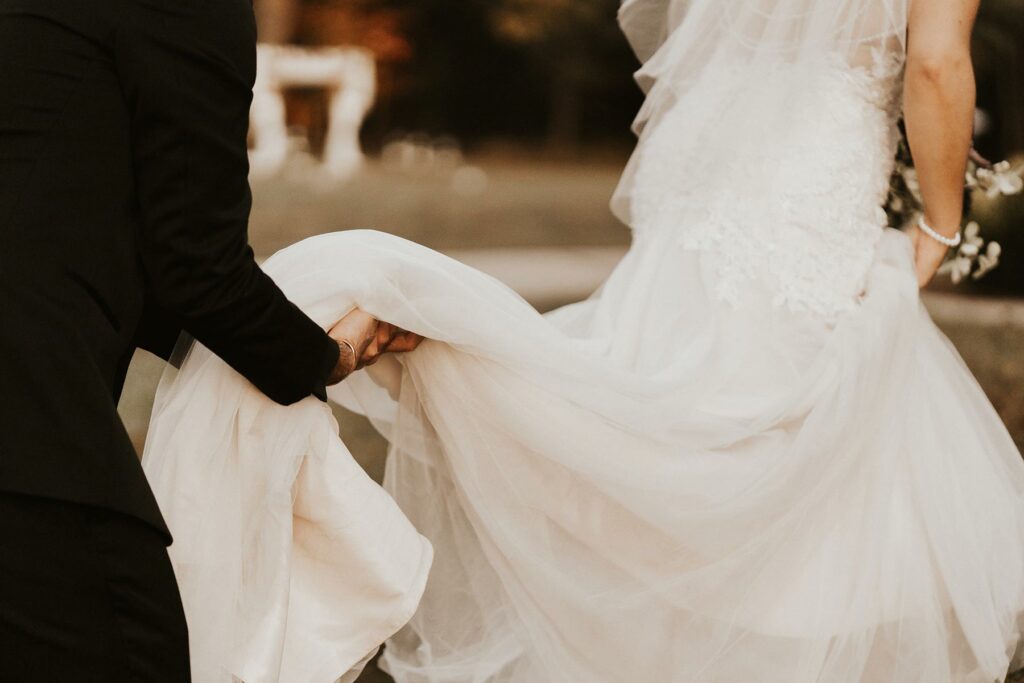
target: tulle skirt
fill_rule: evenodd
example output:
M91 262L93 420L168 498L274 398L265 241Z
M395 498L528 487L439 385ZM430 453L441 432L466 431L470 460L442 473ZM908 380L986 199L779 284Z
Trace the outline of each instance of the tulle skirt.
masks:
M856 310L828 319L775 306L767 289L734 306L714 299L700 252L683 248L670 234L643 233L602 289L589 300L542 316L499 282L427 249L380 233L357 231L317 237L286 249L265 265L289 296L326 327L352 304L431 339L405 358L390 357L331 390L331 398L368 416L391 443L385 486L411 522L434 546L434 562L419 608L407 626L387 643L383 665L400 683L675 682L1001 682L1017 653L1024 611L1024 467L1019 453L982 391L920 304L908 239L893 230L885 233ZM395 535L411 548L416 538Z

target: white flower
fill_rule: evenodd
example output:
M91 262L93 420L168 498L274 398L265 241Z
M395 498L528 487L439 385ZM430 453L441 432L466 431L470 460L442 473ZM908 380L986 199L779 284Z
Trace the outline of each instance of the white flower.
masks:
M953 284L958 284L966 278L980 279L998 265L1001 248L997 242L991 242L986 245L977 222L971 221L963 229L963 242L953 257L944 262L938 272L949 276Z
M1002 161L989 168L980 168L975 172L976 186L985 191L987 197L994 198L1001 195L1006 196L1014 195L1024 191L1024 178L1022 178L1024 167L1013 169L1008 161Z
M982 242L980 236L980 225L975 221L971 221L964 227L964 239L969 242L980 246Z
M908 190L916 196L918 195L920 188L916 170L913 166L904 166L901 172L904 182Z
M1000 244L996 242L990 242L985 253L978 258L978 268L972 276L975 279L979 279L996 267L998 266L1002 249Z
M977 222L971 221L965 227L963 231L963 242L959 250L959 255L967 258L973 260L979 255L981 248L984 244L984 240L980 236L980 227Z
M948 274L954 284L959 284L963 278L970 274L972 267L972 259L960 256L956 256L946 261L939 269L939 274Z
M973 259L979 255L979 246L966 241L960 248L960 255L969 259Z

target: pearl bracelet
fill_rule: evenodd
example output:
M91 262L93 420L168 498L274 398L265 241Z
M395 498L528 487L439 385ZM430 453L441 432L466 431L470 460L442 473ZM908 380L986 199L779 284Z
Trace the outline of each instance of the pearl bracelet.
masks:
M962 243L962 234L958 231L954 237L947 237L935 230L926 223L923 213L919 218L918 225L924 234L936 241L950 248L956 248Z

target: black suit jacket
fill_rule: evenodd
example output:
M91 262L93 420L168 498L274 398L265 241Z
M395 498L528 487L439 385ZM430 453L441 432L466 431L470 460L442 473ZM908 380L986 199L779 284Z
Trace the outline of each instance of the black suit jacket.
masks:
M0 459L0 490L51 497L124 511L167 531L115 408L127 365L137 345L167 357L181 329L187 330L277 402L288 404L320 391L337 358L338 346L292 304L257 266L246 240L250 200L246 143L251 89L255 73L255 28L250 0L0 0Z

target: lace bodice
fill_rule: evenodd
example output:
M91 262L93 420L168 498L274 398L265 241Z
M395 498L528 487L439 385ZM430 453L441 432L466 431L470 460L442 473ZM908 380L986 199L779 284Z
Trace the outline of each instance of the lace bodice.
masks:
M810 68L782 65L720 69L705 75L661 122L638 153L632 218L637 232L675 230L686 247L701 250L711 289L719 299L739 304L752 289L769 289L776 304L831 317L855 307L886 219L883 208L898 138L902 59L875 50L866 66L853 67L839 61ZM794 93L783 113L778 107L759 109L758 102L777 102L781 91Z

